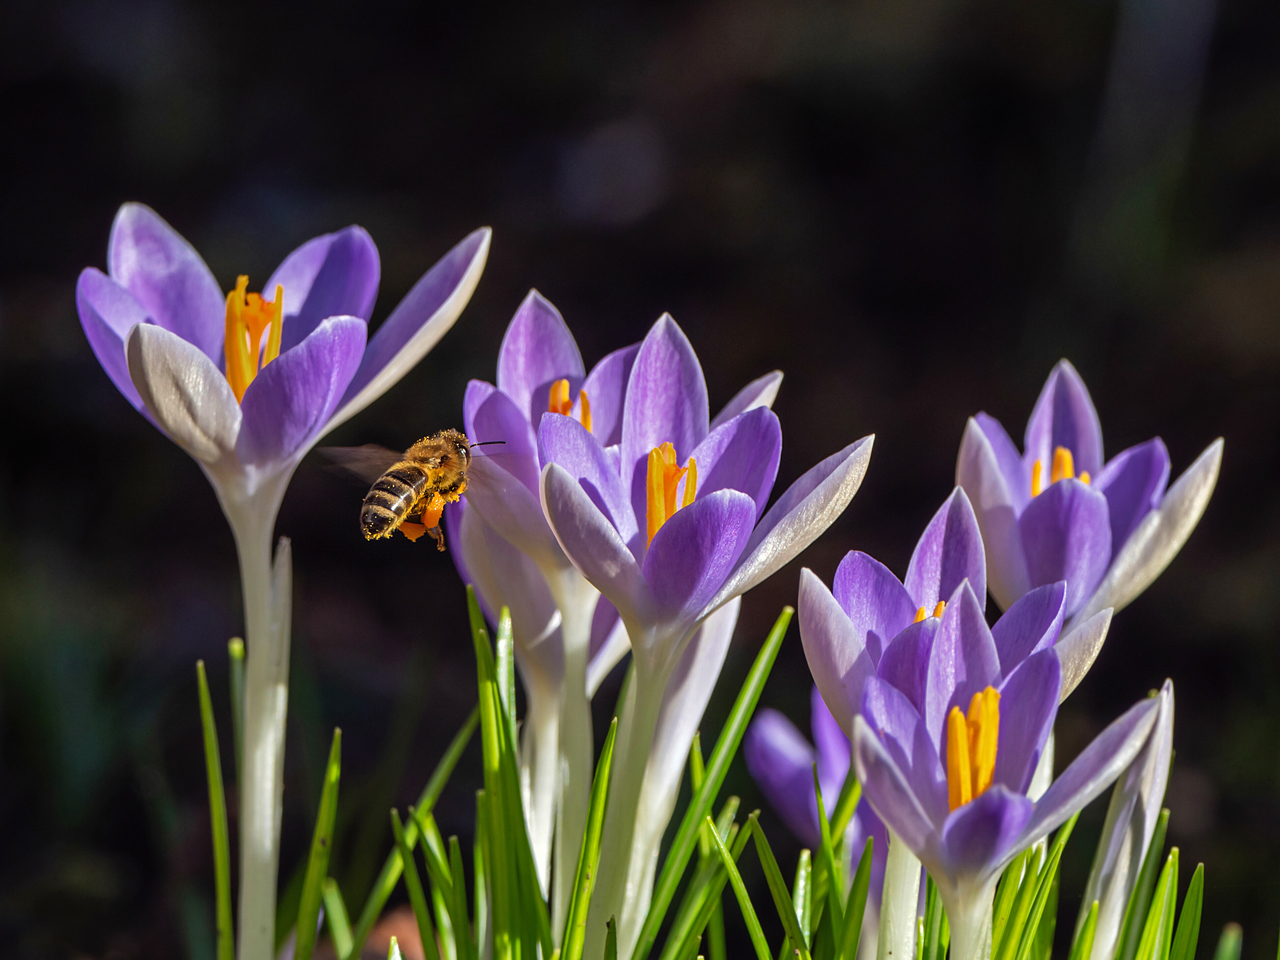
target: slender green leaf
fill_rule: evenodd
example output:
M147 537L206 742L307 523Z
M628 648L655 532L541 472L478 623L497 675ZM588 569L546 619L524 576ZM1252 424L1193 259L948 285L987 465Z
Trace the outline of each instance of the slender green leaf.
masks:
M866 903L870 886L870 874L874 848L874 838L868 836L856 871L845 907L845 919L844 928L836 956L838 960L854 960L857 954L859 940L864 919Z
M490 856L487 836L489 819L484 791L478 789L476 797L475 837L473 851L473 867L475 890L474 894L475 912L475 943L482 945L488 943L490 919L488 909L489 894L488 865Z
M1139 960L1164 960L1171 937L1172 917L1176 907L1176 897L1179 853L1175 846L1170 852L1161 871L1144 924L1136 955Z
M1242 940L1242 928L1237 923L1228 923L1224 927L1214 954L1213 960L1239 960L1241 952Z
M447 862L444 843L433 816L427 814L419 817L412 807L409 812L411 822L416 822L421 836L421 847L431 889L432 905L445 960L456 960L457 954L455 946L455 905L456 899L451 870ZM465 930L465 915L462 924Z
M714 908L728 878L714 853L707 860L701 862L693 879L687 886L661 955L661 960L678 960L682 945L691 940L714 915ZM729 797L716 824L716 832L735 854L735 861L742 850L735 838L737 828L733 821L738 808L738 797Z
M1053 878L1049 893L1049 898L1039 925L1037 929L1030 956L1030 960L1051 960L1051 955L1056 928L1061 878L1060 869Z
M993 944L992 960L1013 960L1021 943L1021 936L1034 903L1041 862L1039 853L1033 849L1032 855L1028 860L1011 911L998 947Z
M1029 849L1020 855L1004 870L998 885L993 907L993 930L992 945L993 955L1002 942L1003 933L1010 917L1023 875L1030 867L1035 850Z
M803 848L799 856L791 895L800 929L806 945L811 945L812 917L811 883L812 867L811 851Z
M727 950L723 914L719 890L716 891L713 910L707 925L707 933L709 945L708 955L711 960L727 960Z
M230 693L235 771L237 790L242 782L243 756L243 738L246 664L244 641L236 636L228 642Z
M562 960L581 960L584 947L588 911L598 871L602 830L608 802L610 773L619 720L615 717L611 723L597 765L591 789L586 827L581 846L572 895L566 917L566 923L562 938Z
M508 724L508 738L513 744L518 742L516 734L516 704L513 631L510 609L503 605L500 613L495 644L496 673L501 701Z
M838 942L843 931L843 910L841 902L843 883L839 862L843 855L838 857L835 849L831 827L826 814L825 803L820 784L817 764L814 762L812 771L820 830L820 840L817 860L814 867L813 896L817 904L816 911L820 920L824 908L829 917L834 942Z
M345 956L351 950L351 929L347 910L338 885L333 878L326 878L323 888L323 899L326 919L336 955Z
M401 854L403 869L403 876L413 912L416 920L424 955L431 960L438 960L439 956L434 928L431 921L417 868L397 811L393 808L390 813L390 820L394 837Z
M696 796L700 789L705 778L705 766L701 746L700 731L695 731L691 747L689 760L691 795ZM700 862L705 860L711 855L711 841L704 831L700 831L698 841Z
M926 908L921 939L923 944L922 960L944 960L946 951L944 940L944 929L946 925L945 913L937 887L930 876L927 881Z
M1036 879L1034 898L1019 937L1016 960L1028 960L1037 937L1041 920L1044 914L1057 873L1063 851L1079 816L1078 811L1058 830L1045 862ZM1013 944L1017 928L1006 931L1005 944Z
M712 835L714 848L726 870L729 882L732 886L757 955L758 960L773 960L765 937L743 881L732 856L721 841L718 835ZM706 823L711 824L710 817L706 817ZM792 924L795 925L794 913L792 913ZM754 825L753 819L750 823Z
M217 949L218 960L233 960L235 947L230 884L230 861L227 812L217 734L212 705L203 661L197 661L198 692L206 766L215 874Z
M391 936L389 941L388 952L388 960L403 960L402 954L399 948L396 936Z
M320 802L296 921L295 960L310 960L315 947L324 882L327 877L336 815L341 767L341 730L335 728Z
M617 960L617 946L616 923L615 918L611 918L607 923L605 948L604 955L604 960Z
M1161 810L1139 876L1126 907L1114 960L1134 960L1150 906L1153 893L1163 857L1163 850L1170 811L1166 808Z
M809 952L805 937L800 925L796 907L786 887L784 879L770 847L757 821L752 821L750 828L753 832L758 856L764 869L766 881L788 938L802 960L809 960Z
M739 746L762 690L779 650L794 611L790 606L784 608L764 642L742 687L714 748L700 789L694 794L678 828L657 880L649 911L642 925L631 960L643 960L648 957L670 904L680 883L704 822Z
M462 960L472 960L477 954L477 948L472 939L466 894L465 873L460 844L457 835L451 835L449 839L449 862L452 875L452 883L454 894L454 907L452 911L454 923L454 933L458 957Z
M1087 960L1091 957L1096 931L1099 909L1099 901L1094 900L1085 921L1071 948L1069 960Z
M722 865L713 843L713 855L715 859L715 876L691 928L691 933L686 936L695 936L708 928L714 916L718 913L723 917L721 898L724 887L729 883L729 877ZM739 862L752 832L750 829L739 829L738 825L732 824L729 828L727 835L719 835L724 846L728 848L735 863ZM759 817L759 811L755 810L748 818L748 824ZM678 941L668 945L672 948L672 956L679 945Z
M1204 863L1199 863L1194 872L1185 895L1170 953L1170 960L1194 960L1200 928L1203 899L1204 879Z
M857 779L854 766L852 763L837 800L833 816L831 820L831 831L833 838L843 838L861 797L861 786Z

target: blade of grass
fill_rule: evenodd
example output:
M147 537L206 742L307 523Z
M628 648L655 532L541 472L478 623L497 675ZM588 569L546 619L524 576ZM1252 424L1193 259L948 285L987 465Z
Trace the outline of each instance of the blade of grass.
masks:
M713 835L712 840L714 849L725 868L729 882L732 886L756 953L758 960L773 960L772 955L742 879L733 858L720 839L718 835ZM714 827L708 815L706 822ZM753 825L755 821L750 819L749 823ZM794 912L791 919L794 925Z
M1170 960L1194 960L1200 928L1203 900L1204 876L1204 864L1200 862L1194 872L1185 895L1170 954Z
M689 759L691 795L696 795L700 789L705 778L705 766L701 746L700 731L695 731ZM698 843L700 862L706 860L711 852L711 844L710 837L700 830Z
M1035 892L1030 911L1021 929L1016 956L1017 960L1028 960L1033 946L1036 940L1042 918L1057 874L1063 851L1078 819L1078 811L1058 830L1045 862L1036 879ZM1016 929L1012 931L1006 930L1005 944L1013 944L1013 934L1018 933Z
M1071 948L1069 960L1087 960L1091 957L1096 931L1099 909L1099 901L1095 900L1092 904L1082 927Z
M862 790L854 771L852 763L838 798L831 822L831 830L833 838L843 838L861 797Z
M1166 859L1160 874L1149 911L1146 916L1136 955L1139 960L1163 960L1163 955L1167 948L1166 931L1171 930L1177 886L1178 847L1173 847Z
M868 837L851 886L850 893L845 906L845 920L843 933L836 956L837 960L854 960L857 954L858 945L865 914L865 908L870 886L870 874L874 848L874 838Z
M660 960L677 960L682 946L701 930L700 919L706 914L704 923L710 920L713 913L709 904L713 897L718 897L728 879L714 852L705 862L701 862L693 879L688 885L668 934ZM736 825L733 821L738 807L738 798L730 797L716 823L716 831L729 848L734 851Z
M709 927L714 918L718 915L723 919L723 910L720 900L724 887L729 881L728 875L721 865L713 844L713 855L716 861L714 878L708 896L704 899L702 907L688 934L681 935L687 941ZM729 829L727 836L720 834L721 838L736 863L740 860L751 834L751 829L741 829L734 823ZM673 930L672 939L664 953L674 955L678 950L681 941L675 939ZM749 816L748 823L759 816L758 809Z
M758 821L752 821L751 826L758 856L764 869L766 881L788 938L801 960L809 960L809 952L805 937L800 925L797 909L786 887L785 882L770 846Z
M921 940L923 945L922 956L923 960L944 960L945 948L942 943L942 938L945 914L937 888L931 877L927 879L926 909Z
M1039 872L1039 857L1034 847L1030 854L1009 915L998 949L993 947L992 960L1013 960L1021 941L1021 935L1034 902Z
M1213 960L1239 960L1241 952L1242 940L1242 929L1237 923L1228 923L1224 927L1216 948Z
M235 781L238 789L241 783L242 771L245 682L245 648L243 640L237 636L228 642L230 693L235 771Z
M310 960L315 947L324 882L327 876L337 807L341 765L341 729L335 728L305 876L296 924L295 960Z
M335 880L327 877L323 886L323 899L326 919L336 955L343 956L350 952L351 946L351 930L347 910L339 888Z
M597 765L591 789L586 829L582 843L562 940L562 960L581 960L584 948L588 910L598 871L603 823L607 808L611 766L617 732L618 721L616 717L611 722Z
M465 872L459 840L455 834L449 837L449 862L452 875L454 898L454 906L453 913L455 942L457 946L457 954L461 960L473 960L477 952L472 938L467 906L465 878Z
M231 901L229 840L227 813L217 733L209 690L203 661L197 661L198 692L206 766L215 875L217 950L217 960L233 960L235 947Z
M489 818L484 790L477 790L476 797L475 837L473 849L473 868L475 888L475 941L482 952L485 948L490 934L488 865L490 861L488 838L488 828Z
M430 814L420 818L411 807L409 814L410 822L417 822L421 837L420 847L422 851L431 889L432 906L435 914L438 933L443 949L444 960L456 960L454 923L453 919L455 898L451 871L446 861L444 843L434 819Z
M812 855L810 850L802 849L798 862L791 895L800 929L806 946L811 944L812 922L811 893L812 867Z
M499 687L500 698L508 723L508 738L513 744L517 743L516 728L516 704L514 658L513 629L509 608L503 606L500 612L495 644L496 675Z
M424 955L429 960L438 960L439 956L434 928L431 922L420 878L398 812L394 808L390 812L390 820L394 837L401 854L405 884L416 921Z
M711 755L702 785L692 798L678 828L656 883L650 908L639 933L632 960L643 960L649 955L669 906L681 881L704 821L736 753L795 611L788 605L783 610L767 636L740 691Z
M819 856L815 866L814 893L815 898L825 896L826 908L835 944L840 941L843 931L844 920L841 900L843 881L837 860L831 827L827 817L816 763L813 763L813 777L820 830ZM823 907L819 901L819 914Z
M992 945L993 955L1002 942L1003 933L1012 912L1014 901L1018 892L1023 875L1029 868L1034 853L1034 849L1029 849L1014 860L1004 871L999 882L993 908L993 932Z
M1161 810L1154 829L1151 842L1125 912L1114 960L1134 960L1161 864L1170 811L1166 808Z
M616 923L615 918L610 918L607 924L604 960L617 960L617 946Z

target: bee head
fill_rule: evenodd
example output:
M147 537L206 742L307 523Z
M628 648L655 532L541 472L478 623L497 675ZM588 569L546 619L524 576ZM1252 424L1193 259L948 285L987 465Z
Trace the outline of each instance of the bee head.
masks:
M445 430L442 437L449 445L461 463L465 466L469 464L471 458L470 449L471 443L464 434L454 429Z

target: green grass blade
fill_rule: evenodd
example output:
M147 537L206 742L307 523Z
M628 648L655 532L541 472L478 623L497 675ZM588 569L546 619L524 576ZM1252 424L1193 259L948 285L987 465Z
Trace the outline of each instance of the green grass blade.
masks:
M1061 877L1061 870L1054 875L1050 888L1048 900L1046 905L1032 945L1030 960L1050 960L1056 928Z
M388 960L403 960L402 954L399 948L396 936L391 936L389 941L388 952Z
M678 960L681 946L691 940L713 916L714 899L718 897L728 879L717 857L713 854L705 861L701 861L692 881L687 886L661 954L661 960ZM736 843L734 838L737 828L733 821L738 808L738 797L729 797L716 824L716 832L732 851ZM740 850L734 852L736 860Z
M791 895L800 929L806 945L811 945L812 923L812 854L808 849L802 849L799 857Z
M217 953L218 960L233 960L235 947L231 899L229 839L227 813L217 733L203 661L197 661L198 692L206 766L215 874Z
M834 845L832 829L827 817L816 763L813 763L813 777L820 830L820 842L815 872L813 893L816 900L825 896L825 907L835 943L840 941L843 931L844 920L841 900L843 882ZM823 906L819 899L819 912Z
M574 881L573 891L566 917L566 923L561 942L563 960L581 960L584 948L588 910L598 872L603 823L607 808L611 766L619 721L615 717L611 723L598 761L590 795L587 822Z
M874 848L874 838L868 837L856 871L845 907L845 919L844 928L836 956L837 960L855 960L865 913L865 908L870 886L870 874Z
M831 831L833 838L843 838L861 797L862 790L854 771L852 763L839 795L831 822Z
M1214 954L1213 960L1240 960L1242 941L1242 929L1237 923L1228 923L1224 927Z
M1033 847L1020 883L998 948L993 945L992 960L1013 960L1021 943L1021 935L1034 902L1040 866L1038 853Z
M707 925L708 953L709 960L727 960L727 949L723 915L720 899L720 893L717 889L715 896L714 906Z
M352 943L350 923L347 910L339 888L335 880L327 877L323 886L323 899L326 919L336 955L345 956L350 952Z
M926 909L920 941L923 946L921 953L922 960L945 960L945 947L942 942L944 919L945 914L937 888L931 877L927 879Z
M1200 928L1203 900L1204 878L1204 864L1200 862L1194 872L1185 895L1170 953L1170 960L1194 960Z
M1160 812L1146 856L1125 911L1114 960L1134 960L1150 905L1163 855L1163 848L1167 830L1169 812L1167 807Z
M1166 948L1165 933L1171 926L1175 902L1177 882L1178 848L1173 847L1160 873L1149 910L1144 923L1136 955L1139 960L1164 960L1162 955Z
M721 841L717 834L712 839L715 852L720 858L737 899L757 956L758 960L773 960L769 947L743 881L732 856ZM706 822L714 827L708 815ZM795 925L794 912L792 912L792 924ZM755 820L749 821L754 826Z
M390 820L394 837L401 854L403 869L403 876L409 896L411 906L416 920L424 955L429 960L438 960L439 956L434 928L431 921L417 868L407 841L406 834L396 810L392 809L390 813Z
M721 895L730 878L720 862L713 843L713 856L715 860L715 874L698 914L688 932L680 934L686 941L697 935L707 928L718 913L723 921L723 911L721 905ZM735 863L739 862L751 835L749 824L760 816L757 809L748 818L748 829L741 829L735 824L730 825L728 832L719 834L721 840L728 849ZM680 945L681 940L677 939L674 931L664 955L675 955Z
M1062 853L1079 816L1078 811L1058 830L1043 867L1036 878L1035 891L1031 906L1020 932L1016 960L1028 960L1038 935L1040 925L1057 875ZM1006 930L1005 943L1012 944L1019 930L1015 928Z
M508 738L513 744L518 742L516 732L516 704L513 631L511 615L509 609L503 606L500 613L495 644L496 675L499 687L500 698L508 723Z
M231 711L236 784L238 788L242 781L242 770L245 687L245 650L244 641L238 637L230 639L228 644Z
M705 766L701 746L700 731L695 731L690 751L689 763L690 775L691 795L696 795L700 789L705 778ZM699 862L705 861L711 854L711 841L704 831L699 832Z
M1084 923L1071 948L1069 960L1087 960L1091 957L1098 919L1099 907L1099 901L1094 900Z
M484 791L478 789L476 796L475 836L473 850L475 933L475 941L482 951L489 940L489 892L488 867L490 855L487 834L489 819Z
M789 606L784 608L765 640L742 687L712 752L701 788L694 795L681 821L656 883L649 911L642 926L632 960L643 960L649 955L669 906L680 883L704 822L739 746L795 610Z
M611 918L607 923L605 948L604 955L604 960L617 960L617 946L616 923L615 918Z
M422 851L431 887L431 898L438 932L443 951L444 960L456 960L454 916L455 897L451 870L446 860L445 845L434 819L430 814L418 817L415 810L409 809L410 820L417 823L421 837L420 847Z
M809 954L805 936L801 928L796 906L792 899L770 846L757 820L752 822L750 828L754 834L757 853L764 870L766 881L788 938L793 948L802 960L808 960Z
M335 728L304 881L296 923L295 960L310 960L316 943L319 914L332 846L341 768L341 730Z
M367 898L352 936L352 946L348 952L338 954L340 960L352 960L359 957L364 945L384 906L400 877L403 868L399 847L393 847ZM478 726L479 707L472 710L463 726L454 737L445 753L441 758L415 804L415 810L428 812L432 810ZM405 838L411 850L416 845L418 838L417 823L410 823L405 829Z
M457 956L463 960L473 960L477 952L471 933L466 895L465 872L459 839L455 834L449 837L449 863L452 875L452 883L454 894L454 906L452 911Z
M1022 877L1029 867L1034 850L1029 849L1014 860L1004 871L999 882L993 908L993 927L992 948L993 956L1001 945L1004 930L1011 915Z

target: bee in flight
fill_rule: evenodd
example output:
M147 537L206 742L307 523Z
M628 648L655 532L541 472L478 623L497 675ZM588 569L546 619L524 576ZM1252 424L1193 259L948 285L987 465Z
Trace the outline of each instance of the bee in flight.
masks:
M441 553L447 549L440 521L445 505L457 501L466 490L473 443L459 430L448 429L416 442L402 454L374 445L355 448L328 449L329 456L353 473L366 479L376 477L364 500L360 515L360 526L366 540L388 538L398 529L414 542L424 533L431 535Z

